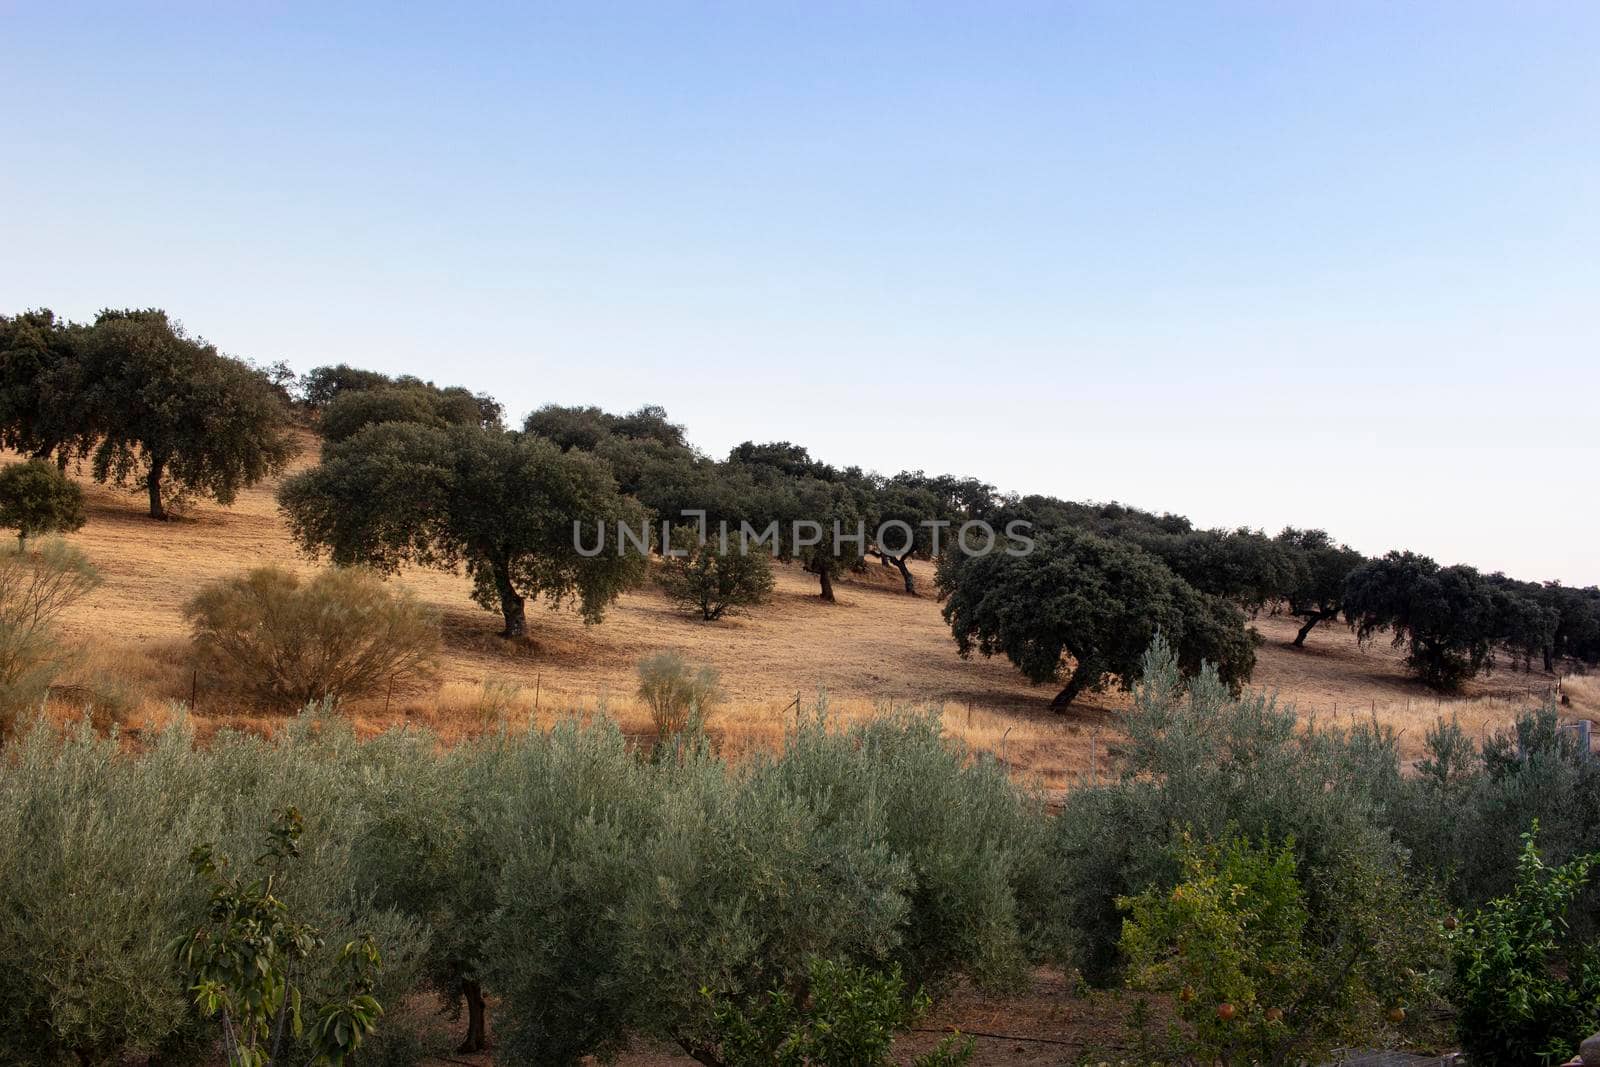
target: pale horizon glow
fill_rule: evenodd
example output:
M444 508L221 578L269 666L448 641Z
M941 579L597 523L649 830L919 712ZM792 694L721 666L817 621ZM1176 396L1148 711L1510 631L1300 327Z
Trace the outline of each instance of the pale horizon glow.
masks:
M1402 547L1526 579L1600 583L1597 413L1600 409L1600 7L1588 4L835 4L534 5L455 11L374 6L54 5L0 2L0 110L9 143L0 174L0 313L41 306L84 320L102 306L160 306L231 354L297 368L341 361L493 393L515 421L540 404L663 405L703 450L720 457L739 441L789 439L833 464L975 475L1004 489L1183 513L1202 526L1322 527L1370 555Z

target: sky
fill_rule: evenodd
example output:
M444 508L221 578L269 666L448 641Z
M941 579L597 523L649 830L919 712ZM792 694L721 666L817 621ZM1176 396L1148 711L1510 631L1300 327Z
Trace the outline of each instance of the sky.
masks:
M229 353L301 369L340 361L492 392L515 418L544 403L663 406L713 456L746 439L795 441L835 464L976 475L1006 490L1127 503L1217 526L1319 526L1369 554L1401 547L1530 579L1600 583L1600 5L1537 3L762 3L88 5L0 1L0 314L43 305L80 320L104 306L160 306Z

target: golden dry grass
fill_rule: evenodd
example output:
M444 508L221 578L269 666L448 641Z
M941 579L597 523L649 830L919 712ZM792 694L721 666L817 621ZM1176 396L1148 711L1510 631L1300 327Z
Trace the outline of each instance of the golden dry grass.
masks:
M541 723L566 714L610 714L630 733L648 734L649 716L633 697L635 664L648 653L670 648L719 670L729 701L718 709L712 731L730 752L773 745L790 719L797 696L808 709L824 693L832 714L847 719L907 705L942 705L950 732L1058 789L1107 766L1114 710L1127 700L1120 692L1085 696L1064 716L1047 709L1052 689L1028 685L1004 660L961 660L931 595L931 569L919 568L923 597L906 597L895 574L876 570L840 585L837 605L820 601L811 576L780 565L774 602L745 617L705 623L679 613L653 588L625 595L600 626L587 627L572 613L530 610L530 640L510 644L494 636L498 619L470 602L464 576L415 570L397 578L440 612L446 646L438 688L429 692L384 694L349 707L360 729L374 732L405 718L428 724L448 741L495 727L501 721ZM90 523L72 538L104 572L105 584L64 618L63 633L86 651L69 684L88 687L113 683L132 698L129 725L150 728L197 687L186 661L183 603L201 582L267 562L308 571L319 565L296 554L268 484L243 492L233 508L196 504L178 521L162 524L145 518L140 497L85 481ZM1459 698L1441 700L1405 676L1398 654L1383 642L1361 649L1345 628L1320 628L1301 651L1287 646L1295 627L1286 619L1265 617L1256 622L1265 637L1254 681L1323 721L1372 716L1402 732L1403 750L1414 756L1426 726L1438 714L1454 714L1473 732L1503 724L1554 679L1505 671L1471 682ZM224 725L270 730L273 720L241 713L226 696L200 686L195 694L203 734ZM1595 691L1580 680L1567 683L1569 691L1596 708ZM315 461L315 440L306 434L297 467Z

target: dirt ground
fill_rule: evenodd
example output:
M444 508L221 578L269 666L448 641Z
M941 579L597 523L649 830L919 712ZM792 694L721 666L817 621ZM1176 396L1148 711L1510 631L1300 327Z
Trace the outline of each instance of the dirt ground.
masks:
M964 985L953 990L910 1032L895 1042L896 1062L910 1063L913 1057L931 1051L954 1029L971 1038L974 1046L973 1067L1063 1067L1067 1065L1144 1062L1137 1052L1137 1036L1127 1026L1135 995L1121 992L1098 992L1079 987L1059 971L1043 968L1034 973L1029 990L1019 994L992 997ZM466 1055L448 1051L459 1038L456 1024L440 1015L434 1001L410 1005L411 1022L424 1029L428 1046L435 1051L428 1067L444 1067L449 1064L489 1067L496 1063L492 1052ZM616 1061L617 1067L688 1067L696 1062L678 1049L641 1047L629 1050ZM1158 1003L1150 1006L1150 1033L1164 1033L1166 1009Z

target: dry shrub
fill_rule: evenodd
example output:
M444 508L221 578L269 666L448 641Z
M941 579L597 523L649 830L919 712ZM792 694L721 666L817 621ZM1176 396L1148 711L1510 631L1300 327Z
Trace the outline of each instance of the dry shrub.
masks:
M324 699L347 699L376 693L391 684L411 684L432 676L440 641L437 618L408 592L390 590L374 573L357 569L328 569L305 581L284 569L268 566L207 584L184 608L192 627L198 667L211 681L242 697L268 705L295 706Z
M18 715L26 709L41 705L53 680L66 664L67 650L54 628L55 619L68 607L84 597L99 584L100 578L81 551L55 540L30 551L19 546L0 550L0 744L11 734Z

